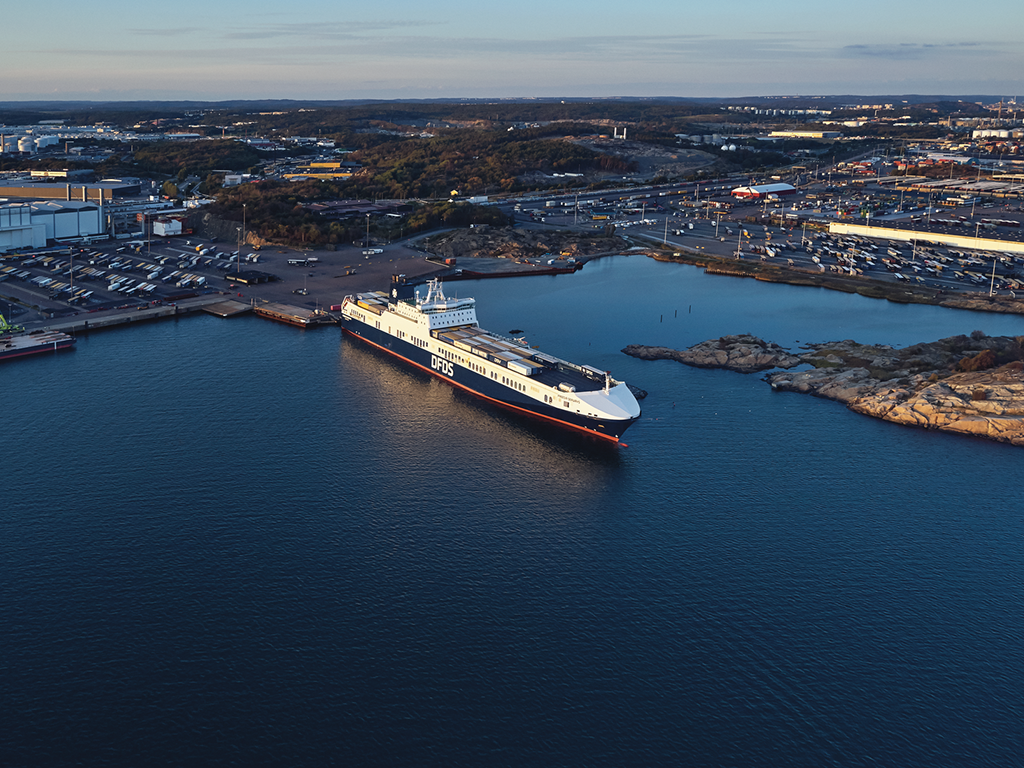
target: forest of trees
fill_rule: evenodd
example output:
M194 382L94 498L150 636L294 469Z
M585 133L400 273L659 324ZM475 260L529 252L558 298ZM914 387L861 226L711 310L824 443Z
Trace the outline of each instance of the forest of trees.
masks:
M136 171L175 175L181 180L190 175L205 175L215 170L241 171L256 165L267 156L234 139L179 142L167 141L143 146L134 153Z
M363 197L407 198L447 196L450 191L457 189L464 194L486 194L524 189L530 185L520 179L533 171L546 174L600 170L621 173L632 169L630 164L619 158L596 152L563 139L565 125L556 129L516 131L457 130L447 132L434 138L400 139L382 142L356 151L350 157L364 166L366 173L351 183Z
M267 134L276 132L287 135L302 135L336 139L353 148L359 147L358 131L370 125L419 126L434 128L449 125L504 130L507 126L525 123L589 122L641 124L670 132L715 109L706 105L683 102L601 101L470 103L466 104L398 102L382 102L344 107L319 107L303 110L293 109L281 114L257 114L228 110L210 112L203 120L212 127L238 121L252 122L254 130Z
M340 244L362 240L366 233L366 222L363 218L344 220L332 220L307 209L305 203L346 198L342 186L334 182L305 181L292 183L271 181L224 189L208 211L221 218L242 223L243 205L247 228L267 240L298 245ZM498 208L446 201L416 205L412 213L402 219L372 219L370 238L380 241L389 241L407 235L441 226L466 226L473 224L507 225L510 221Z

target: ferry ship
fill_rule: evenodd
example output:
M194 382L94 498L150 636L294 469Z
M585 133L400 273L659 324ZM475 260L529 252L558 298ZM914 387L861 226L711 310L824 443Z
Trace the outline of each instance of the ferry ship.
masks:
M537 417L616 442L641 413L639 403L625 383L611 378L610 374L590 366L573 364L531 348L522 341L503 337L478 327L474 298L446 298L439 280L430 280L422 297L398 274L392 278L390 295L379 291L346 296L341 312L343 331L479 397Z

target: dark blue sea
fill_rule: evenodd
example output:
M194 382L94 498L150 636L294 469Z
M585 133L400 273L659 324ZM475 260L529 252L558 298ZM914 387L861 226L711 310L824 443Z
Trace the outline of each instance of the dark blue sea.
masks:
M619 352L628 343L684 346L726 334L749 332L786 345L848 338L900 346L980 329L992 335L1024 333L1022 318L886 303L838 293L720 277L635 256L593 262L577 275L452 283L449 291L478 298L481 325L502 334L517 328L546 352L608 370L651 393L620 448L499 410L343 337L337 328L302 331L256 318L190 317L84 336L75 351L3 364L0 447L0 766L1016 766L1024 765L1024 541L1021 449L887 424L807 396L774 393L759 377L636 360Z

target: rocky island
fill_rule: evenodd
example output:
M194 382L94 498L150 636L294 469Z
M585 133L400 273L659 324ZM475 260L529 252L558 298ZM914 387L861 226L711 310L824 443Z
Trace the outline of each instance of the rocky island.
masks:
M962 335L898 349L885 345L865 345L849 340L805 345L804 352L794 354L750 335L733 336L707 341L685 350L630 345L623 352L642 359L672 359L699 367L717 367L746 373L780 368L789 369L805 364L812 367L801 370L774 370L764 378L777 391L799 392L842 402L854 411L904 425L971 435L1024 446L1024 337L989 337L977 330L969 336Z
M744 334L706 341L684 350L677 350L665 347L630 345L622 350L625 354L646 360L671 359L696 367L709 368L723 368L744 373L749 373L779 368L791 368L801 364L802 360L775 343L767 342L748 334Z

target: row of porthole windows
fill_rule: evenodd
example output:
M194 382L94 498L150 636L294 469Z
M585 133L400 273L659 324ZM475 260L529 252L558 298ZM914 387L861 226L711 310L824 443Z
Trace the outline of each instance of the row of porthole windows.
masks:
M520 391L526 391L526 386L518 382L507 377L502 376L501 379L502 383L513 388L515 388Z
M464 359L457 355L442 347L439 351L440 355L455 362L465 365L467 363Z

